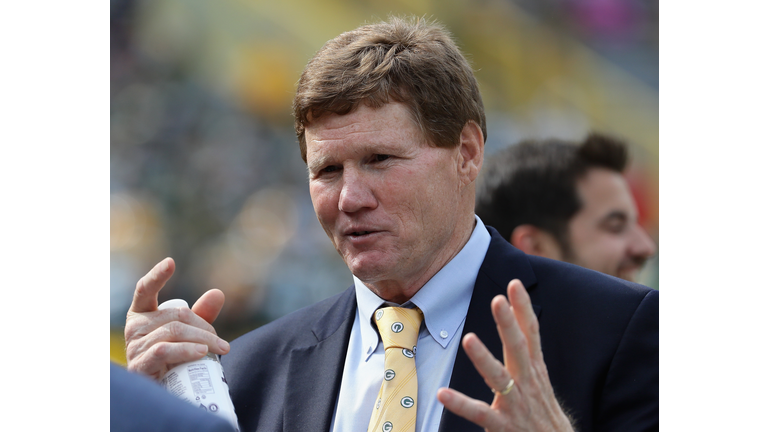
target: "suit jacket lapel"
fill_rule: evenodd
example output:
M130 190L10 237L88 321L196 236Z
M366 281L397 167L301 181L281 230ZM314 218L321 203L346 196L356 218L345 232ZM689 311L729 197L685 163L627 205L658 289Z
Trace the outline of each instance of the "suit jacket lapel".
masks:
M312 331L317 343L295 349L291 352L289 370L286 385L286 395L284 415L284 430L292 431L307 430L330 430L331 422L337 398L339 392L349 337L354 319L356 308L354 289L350 288L345 296L317 322Z
M506 289L508 282L515 278L519 278L528 291L535 285L536 279L524 253L511 246L492 227L487 227L492 237L490 246L477 277L461 337L471 332L475 333L497 359L503 361L502 346L490 308L491 300L498 294L506 295ZM462 348L459 347L449 387L454 389L470 397L490 404L494 396ZM441 432L482 431L482 428L444 409L439 430ZM534 304L534 311L539 315L540 307Z

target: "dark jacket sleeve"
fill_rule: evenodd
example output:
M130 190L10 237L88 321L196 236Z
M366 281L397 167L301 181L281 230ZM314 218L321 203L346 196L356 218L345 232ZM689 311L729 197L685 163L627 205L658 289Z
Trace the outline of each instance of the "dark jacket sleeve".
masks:
M166 432L185 431L208 432L235 432L234 428L225 420L202 410L185 401L175 397L155 382L144 376L130 372L117 365L110 363L110 432Z

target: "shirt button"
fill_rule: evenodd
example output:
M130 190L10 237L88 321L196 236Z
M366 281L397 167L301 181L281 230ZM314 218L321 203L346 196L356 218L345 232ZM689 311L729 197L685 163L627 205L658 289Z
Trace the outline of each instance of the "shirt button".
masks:
M440 337L444 339L448 337L448 332L444 330L443 329L440 333Z

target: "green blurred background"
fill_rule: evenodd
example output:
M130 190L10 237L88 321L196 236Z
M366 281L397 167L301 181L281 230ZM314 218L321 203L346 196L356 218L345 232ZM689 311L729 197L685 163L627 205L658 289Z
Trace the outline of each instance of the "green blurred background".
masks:
M627 175L640 208L641 222L658 243L658 138L659 132L658 3L654 1L606 0L355 1L111 0L110 311L111 360L124 365L123 326L136 281L166 255L175 258L178 271L160 294L160 301L182 297L192 304L205 290L216 287L225 292L228 301L215 325L220 335L229 340L278 317L343 290L351 284L351 276L315 219L308 193L305 167L299 154L290 109L295 84L306 62L327 40L367 22L381 21L391 14L411 14L437 19L448 27L475 68L485 103L488 124L487 159L497 150L525 138L579 139L592 129L624 138L631 146L632 165ZM641 274L641 282L658 289L658 254Z

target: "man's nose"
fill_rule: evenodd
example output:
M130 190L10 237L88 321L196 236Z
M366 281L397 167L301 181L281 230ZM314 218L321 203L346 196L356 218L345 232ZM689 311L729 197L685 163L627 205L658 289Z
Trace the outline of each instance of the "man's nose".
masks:
M649 258L656 253L656 246L654 242L647 233L641 226L636 224L633 231L632 239L630 245L630 251L633 256L645 259Z
M378 205L375 196L364 175L353 168L345 168L342 177L342 187L339 198L339 210L346 213L353 213L366 208L374 208Z

